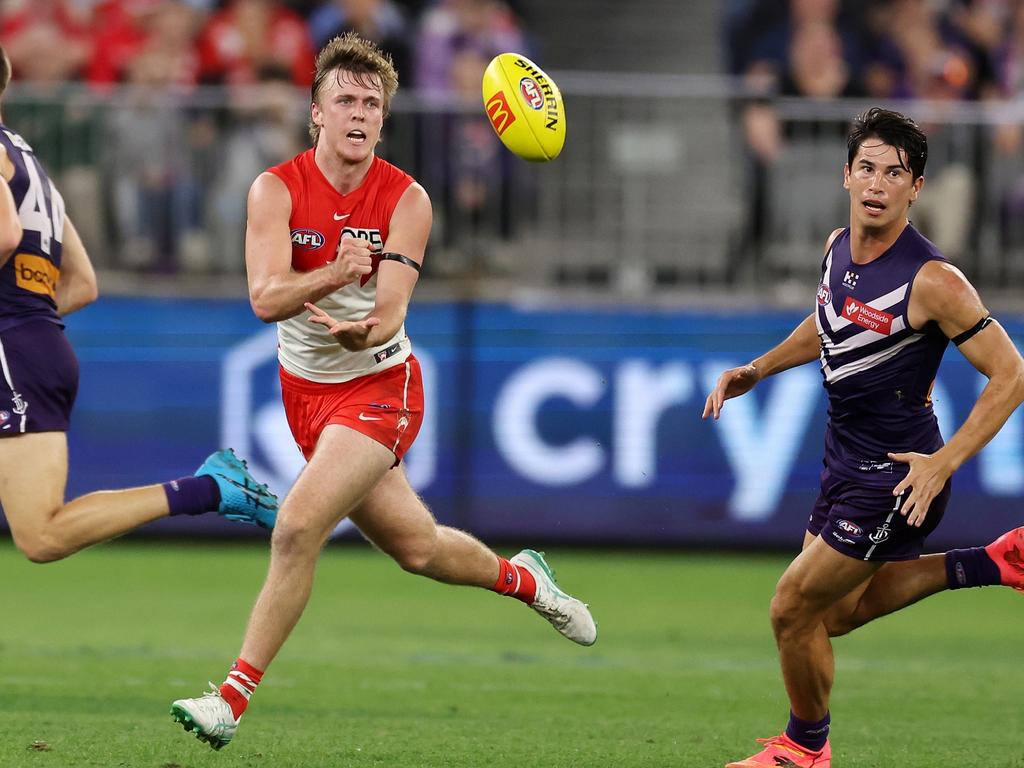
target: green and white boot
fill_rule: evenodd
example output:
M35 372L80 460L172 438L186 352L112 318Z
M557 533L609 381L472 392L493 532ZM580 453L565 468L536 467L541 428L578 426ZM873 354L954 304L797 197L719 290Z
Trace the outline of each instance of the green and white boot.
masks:
M531 607L548 621L560 634L579 644L587 646L593 645L598 637L596 624L586 604L561 590L556 583L554 572L545 561L542 553L529 549L525 549L511 558L510 562L529 571L534 577L537 587L536 595Z
M211 682L212 691L204 693L200 698L174 700L170 711L176 722L181 723L186 731L192 731L199 740L208 743L214 750L219 750L228 744L234 736L240 720L235 720L231 707L220 694L218 688Z

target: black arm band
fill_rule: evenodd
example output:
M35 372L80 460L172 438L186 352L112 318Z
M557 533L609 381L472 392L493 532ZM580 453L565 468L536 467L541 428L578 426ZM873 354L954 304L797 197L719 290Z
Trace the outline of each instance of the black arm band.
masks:
M381 253L380 260L389 260L398 262L413 268L418 272L421 270L421 265L414 260L402 254L391 252Z
M972 328L952 338L953 345L959 346L974 336L993 322L992 316L987 316L977 322Z

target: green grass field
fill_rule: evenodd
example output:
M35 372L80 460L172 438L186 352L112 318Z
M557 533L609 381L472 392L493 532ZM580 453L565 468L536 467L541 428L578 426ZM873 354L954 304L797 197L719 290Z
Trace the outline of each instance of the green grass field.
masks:
M0 545L0 767L83 766L147 768L377 766L392 768L523 766L542 768L716 767L753 751L753 739L782 729L787 711L767 620L767 603L786 560L780 557L554 551L548 553L563 586L592 603L601 637L590 650L572 645L520 603L479 590L450 588L405 574L383 557L359 546L331 546L322 559L314 596L301 624L265 679L232 745L216 753L173 723L167 711L173 698L199 695L208 679L220 682L237 650L247 613L265 573L264 546L118 543L85 552L55 565L31 566L8 544ZM1009 590L994 588L944 594L836 641L837 683L832 707L834 764L837 768L1023 768L1024 600Z

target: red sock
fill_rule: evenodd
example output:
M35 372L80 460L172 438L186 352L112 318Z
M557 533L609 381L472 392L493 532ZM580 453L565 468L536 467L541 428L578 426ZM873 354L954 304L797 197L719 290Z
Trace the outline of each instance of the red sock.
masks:
M511 596L522 601L528 605L533 604L536 594L536 582L533 575L526 569L498 556L500 570L498 579L492 589L499 594Z
M236 720L240 718L247 706L251 696L262 679L263 671L255 668L239 657L232 667L226 679L219 689L220 694L230 706Z

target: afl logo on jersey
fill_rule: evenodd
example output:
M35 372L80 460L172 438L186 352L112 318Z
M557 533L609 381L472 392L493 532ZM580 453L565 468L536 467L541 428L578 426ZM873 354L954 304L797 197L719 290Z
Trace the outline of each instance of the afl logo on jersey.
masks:
M817 293L817 303L821 306L825 306L831 302L831 292L829 286L823 283L819 285Z
M525 103L533 110L540 111L543 107L545 103L545 99L538 83L532 77L523 77L520 82L520 89Z
M291 239L293 246L301 248L305 250L316 250L323 246L325 239L321 233L315 230L309 229L296 229L291 231Z

